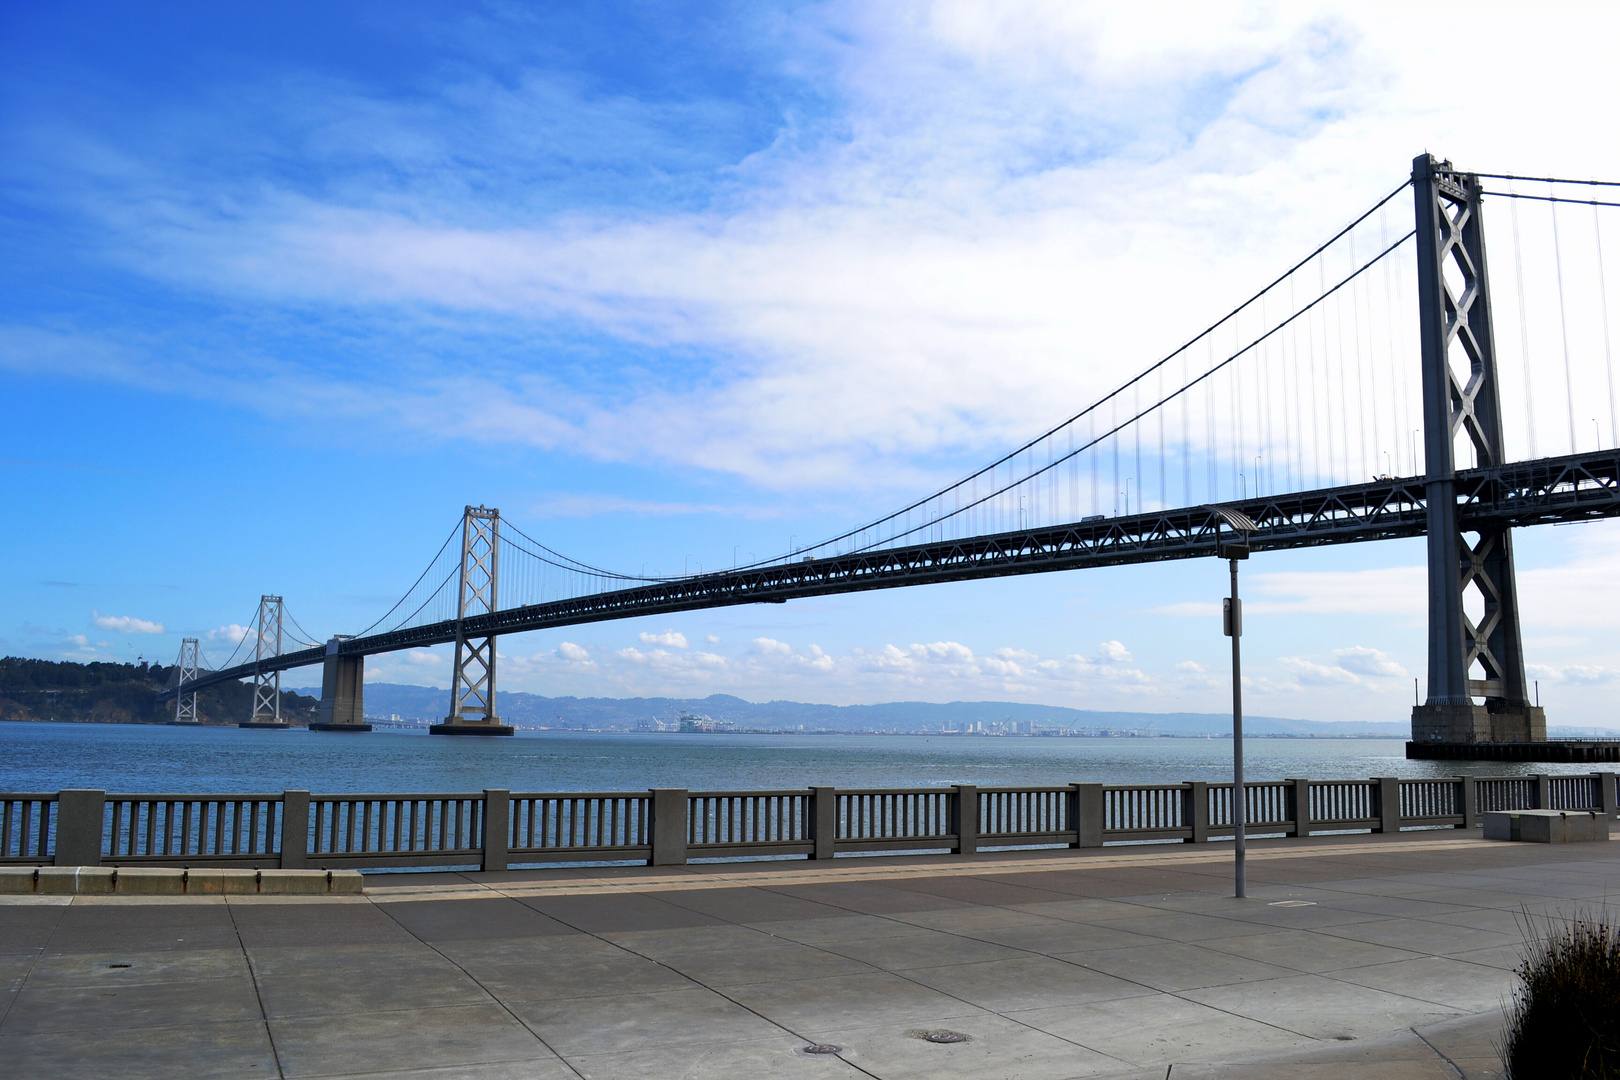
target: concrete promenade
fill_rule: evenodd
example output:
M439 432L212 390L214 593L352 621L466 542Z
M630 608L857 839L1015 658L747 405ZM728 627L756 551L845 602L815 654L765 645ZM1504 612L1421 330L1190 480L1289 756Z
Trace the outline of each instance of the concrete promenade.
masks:
M1620 844L1498 844L1454 831L1255 842L1250 852L1251 899L1231 899L1228 845L1162 846L936 857L535 871L372 876L358 897L0 897L0 1077L126 1077L704 1078L833 1077L929 1078L1238 1077L1458 1078L1498 1075L1493 1048L1521 943L1521 914L1597 909L1620 892ZM806 1054L807 1044L832 1044L840 1053Z

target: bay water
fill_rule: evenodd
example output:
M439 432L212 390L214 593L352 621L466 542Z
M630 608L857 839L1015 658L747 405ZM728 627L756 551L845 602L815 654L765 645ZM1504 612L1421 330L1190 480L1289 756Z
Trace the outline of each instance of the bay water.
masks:
M489 787L520 791L633 791L656 787L714 790L790 789L818 785L853 788L930 786L969 783L986 786L1231 780L1231 739L1018 737L1014 736L778 735L522 732L511 738L442 737L420 731L379 730L364 734L245 730L241 728L0 722L0 792L50 792L66 788L90 788L123 793L254 793L301 789L318 793L473 792ZM1401 739L1246 739L1246 774L1249 779L1405 777L1587 773L1593 767L1580 765L1407 761Z

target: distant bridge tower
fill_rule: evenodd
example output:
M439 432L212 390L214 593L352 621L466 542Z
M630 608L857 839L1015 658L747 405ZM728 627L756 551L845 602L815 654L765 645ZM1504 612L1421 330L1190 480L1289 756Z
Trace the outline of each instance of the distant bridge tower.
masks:
M1464 455L1471 445L1479 466L1495 466L1505 461L1478 177L1452 170L1451 164L1424 154L1414 160L1412 178L1415 200L1426 472L1429 609L1428 698L1412 714L1412 740L1459 743L1545 741L1545 713L1527 699L1510 529L1481 530L1472 544L1458 529L1456 483L1459 444ZM1473 619L1464 604L1471 598L1482 613Z
M259 665L280 655L282 642L283 601L281 596L262 595L257 619L256 634L253 710L249 721L238 726L246 728L271 729L285 729L291 726L280 717L280 670L262 671Z
M452 735L514 735L513 727L499 723L496 713L496 637L491 633L470 641L465 622L480 616L492 615L497 609L499 538L499 510L480 507L465 507L455 647L450 709L444 723L431 726L430 733Z
M178 674L177 685L182 691L176 694L176 706L175 719L170 723L190 725L198 723L197 700L195 691L187 693L183 691L185 684L197 680L199 669L199 638L185 638L182 643L177 664Z

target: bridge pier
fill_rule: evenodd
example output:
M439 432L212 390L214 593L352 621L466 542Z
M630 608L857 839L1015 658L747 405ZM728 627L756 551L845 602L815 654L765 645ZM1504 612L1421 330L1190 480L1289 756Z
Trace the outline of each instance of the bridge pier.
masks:
M372 730L371 725L365 722L363 704L364 655L343 656L340 652L341 638L335 637L327 642L323 668L322 693L317 721L308 724L311 731L337 732L368 732Z
M1505 458L1478 177L1424 154L1414 160L1412 179L1415 202L1423 404L1429 600L1428 699L1412 712L1412 744L1484 744L1546 742L1545 714L1527 699L1510 528L1486 528L1467 535L1460 530L1456 476L1459 454L1473 453L1480 467L1502 465ZM1464 603L1473 599L1477 620Z

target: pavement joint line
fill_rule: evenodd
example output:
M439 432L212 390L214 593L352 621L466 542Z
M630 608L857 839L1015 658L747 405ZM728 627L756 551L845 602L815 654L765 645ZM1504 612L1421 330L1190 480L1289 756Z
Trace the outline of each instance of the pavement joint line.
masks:
M231 906L227 903L226 908L242 959L247 968L250 981L260 1013L260 1021L272 1054L278 1077L284 1079L286 1074L264 1004L257 973L251 956L242 938L240 929Z
M618 950L641 958L668 970L696 986L716 995L791 1036L806 1043L817 1041L806 1037L789 1027L782 1021L769 1017L729 995L722 989L710 985L693 975L672 966L657 958L638 951L623 942L613 940L595 932L584 929L553 913L540 911L536 908L530 908L579 933L585 934ZM883 1079L840 1054L836 1057L846 1065L872 1080ZM742 924L730 924L759 932ZM516 897L508 897L521 904L523 899ZM672 907L680 907L667 901L661 901ZM568 1062L570 1069L574 1068L572 1063Z
M537 1031L521 1017L517 1015L509 1005L497 995L493 993L475 976L460 963L429 942L413 932L384 907L380 907L381 912L398 926L413 939L452 965L522 1027L547 1051L583 1080L583 1075Z
M1410 1032L1452 1069L1460 1080L1466 1080L1466 1075L1459 1065L1449 1056L1443 1052L1421 1033L1416 1027L1409 1028Z
M943 930L908 921L895 914L876 914L875 917L904 926L924 928L965 940L998 945L1004 948L1009 948L1033 956L1040 956L1112 978L1115 978L1148 991L1152 994L1160 994L1172 997L1187 1003L1208 1008L1234 1018L1250 1021L1313 1042L1319 1042L1313 1036L1267 1021L1245 1016L1236 1012L1203 1002L1198 1002L1181 995L1187 991L1164 991L1128 977L1108 972L1102 972L1059 956L1043 953L1033 950L980 938L958 931ZM1132 1067L1141 1068L1135 1064L1110 1053L1033 1025L998 1010L984 1009L1009 1021L1050 1036L1124 1063ZM943 993L972 1007L981 1009L985 1008L946 992L911 979L903 972L889 971L889 969L878 969L938 992ZM817 901L853 914L873 914L824 901ZM981 906L1007 911L1021 910L998 904L982 904ZM791 896L791 894L779 893L778 895ZM1197 947L1196 943L1188 943ZM1186 988L1190 990L1199 988ZM1167 1065L1167 1076L1169 1070Z

